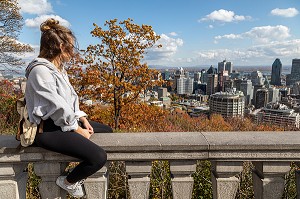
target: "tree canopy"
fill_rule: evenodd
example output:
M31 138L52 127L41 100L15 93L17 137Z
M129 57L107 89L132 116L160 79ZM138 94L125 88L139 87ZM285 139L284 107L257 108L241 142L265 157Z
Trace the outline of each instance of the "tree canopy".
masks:
M115 19L108 21L103 25L107 27L107 29L102 28L95 24L94 23L95 28L91 33L93 37L99 38L99 44L89 46L85 52L85 59L83 63L86 67L86 70L80 74L81 78L80 85L80 91L81 96L88 96L88 98L101 101L113 105L114 111L115 128L118 128L122 109L127 104L135 102L139 97L147 88L161 84L162 82L158 77L159 72L148 67L147 63L142 63L142 59L145 54L147 49L153 47L160 47L159 45L155 46L155 42L161 37L157 36L150 25L136 25L131 18L123 21L119 22Z
M20 31L23 26L23 19L20 13L20 9L16 0L0 0L0 67L8 69L16 66L20 66L23 62L22 62L21 58L17 57L16 54L20 54L25 52L29 52L33 50L29 45L23 44L17 41Z

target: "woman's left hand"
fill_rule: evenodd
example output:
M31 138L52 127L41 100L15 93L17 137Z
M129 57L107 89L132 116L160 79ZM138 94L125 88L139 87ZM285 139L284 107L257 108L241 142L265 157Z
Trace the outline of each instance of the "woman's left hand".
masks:
M90 124L88 120L87 121L86 117L81 117L80 120L82 123L84 128L88 130L90 134L93 134L94 133L93 128Z

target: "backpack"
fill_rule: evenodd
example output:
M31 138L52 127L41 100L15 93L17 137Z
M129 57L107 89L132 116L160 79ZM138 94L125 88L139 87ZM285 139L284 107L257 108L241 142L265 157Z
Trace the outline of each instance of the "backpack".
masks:
M18 127L18 131L16 137L17 140L20 141L22 146L25 147L32 145L33 143L38 129L37 124L33 123L30 122L27 110L26 101L24 97L19 99L18 99L16 103L17 109L18 114L19 112L20 117Z

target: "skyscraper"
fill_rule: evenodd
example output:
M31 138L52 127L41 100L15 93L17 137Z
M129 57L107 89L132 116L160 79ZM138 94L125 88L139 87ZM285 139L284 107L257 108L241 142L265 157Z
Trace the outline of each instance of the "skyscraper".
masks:
M280 86L281 84L281 78L282 68L282 64L280 60L280 59L277 58L272 65L271 83L271 85L275 85Z
M269 101L269 95L268 90L264 88L265 89L259 89L256 91L255 98L256 99L255 102L255 108L261 108L266 106L266 105Z
M233 69L233 65L232 62L227 62L226 59L224 60L223 61L218 63L218 73L222 73L221 72L226 70L226 72L227 70L229 74L231 74Z
M207 86L206 93L207 95L211 95L215 93L216 91L217 93L218 83L218 75L216 74L210 74L208 75Z
M241 84L240 85L240 91L242 91L245 97L245 104L246 106L250 105L253 98L253 88L251 80L242 80Z
M218 62L218 73L220 73L225 70L226 62L226 60L221 61L223 62Z
M201 77L201 73L199 72L195 72L194 75L194 81L195 81L199 82Z
M181 78L177 79L177 94L181 95L186 94L192 94L193 92L193 83L194 79L192 78Z
M295 82L300 81L300 59L293 59L292 62L291 74L288 74L286 80L286 84L289 85L293 85Z
M253 71L250 76L251 80L253 85L263 85L265 80L265 77L264 79L263 74L259 71Z
M205 69L202 69L201 72L200 80L202 83L206 83L207 82L207 78L208 74L207 74Z
M181 67L179 68L177 69L179 70L176 70L174 77L175 90L177 90L178 89L177 82L178 79L183 78L185 77L184 73L184 69Z
M229 79L228 71L225 70L225 71L220 72L218 75L218 91L225 91L224 86L224 82Z
M229 74L231 74L233 69L233 65L232 62L226 62L225 69L226 70L227 70Z

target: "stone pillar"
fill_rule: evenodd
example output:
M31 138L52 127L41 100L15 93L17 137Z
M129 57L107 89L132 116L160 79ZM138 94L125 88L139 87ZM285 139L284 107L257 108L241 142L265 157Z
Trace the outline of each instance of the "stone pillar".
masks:
M37 176L41 177L41 181L38 187L42 198L45 199L65 199L66 197L67 192L56 185L56 181L57 177L61 175L64 171L66 167L67 163L51 162L43 162L39 163L35 163L34 166L34 172L35 172Z
M238 189L240 180L235 176L238 174L242 171L243 167L243 162L212 162L212 177L213 197L215 199L235 199L236 193Z
M192 160L192 161L185 160L187 161L170 161L170 169L172 176L172 184L173 198L176 199L181 199L183 198L190 199L192 198L192 194L194 181L193 177L191 176L196 170L196 161Z
M22 163L18 164L0 164L0 199L25 199L26 197L26 186L28 175L28 174L25 170L28 164Z
M90 199L106 199L107 197L108 184L109 180L109 176L107 170L107 166L105 166L102 168L97 172L91 176L88 177L84 183L84 186L87 198Z
M126 171L128 175L128 180L130 195L132 199L149 199L150 176L152 162L126 162Z
M276 161L278 162L253 162L255 168L253 171L253 177L254 193L255 199L270 199L268 198L277 199L281 199L284 189L285 181L284 177L286 173L290 170L290 162L280 162Z

